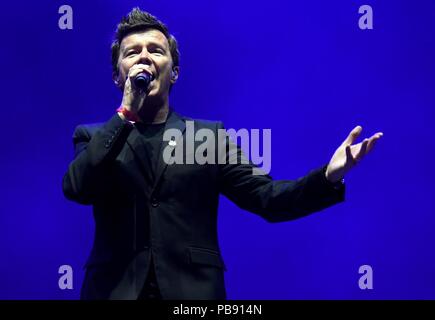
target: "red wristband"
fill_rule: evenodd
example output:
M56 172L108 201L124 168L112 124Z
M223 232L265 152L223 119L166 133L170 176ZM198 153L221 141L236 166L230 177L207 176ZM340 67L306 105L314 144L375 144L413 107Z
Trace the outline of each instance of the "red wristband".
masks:
M129 121L140 122L140 119L138 115L126 109L125 107L121 106L116 110L116 111L123 114L125 118Z

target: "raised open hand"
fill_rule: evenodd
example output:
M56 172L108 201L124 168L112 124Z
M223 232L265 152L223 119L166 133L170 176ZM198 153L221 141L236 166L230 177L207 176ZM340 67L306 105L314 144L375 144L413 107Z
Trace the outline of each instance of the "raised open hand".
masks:
M348 171L358 163L371 151L378 140L383 136L382 132L376 133L369 138L364 139L363 141L357 144L354 144L356 140L359 136L362 130L362 126L357 126L352 130L348 136L334 153L327 167L326 174L326 178L331 182L336 182L342 179Z

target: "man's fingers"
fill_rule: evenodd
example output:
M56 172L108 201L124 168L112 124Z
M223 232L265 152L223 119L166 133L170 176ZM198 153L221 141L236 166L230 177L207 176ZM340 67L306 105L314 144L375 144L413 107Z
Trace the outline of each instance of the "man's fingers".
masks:
M349 162L353 163L354 159L351 151L351 146L349 145L347 145L345 149L346 152L347 162Z
M145 68L139 67L133 69L133 67L132 67L129 72L129 75L127 75L131 78L133 78L145 70Z
M350 145L354 143L360 134L362 130L362 127L360 126L356 126L350 133L343 143L347 145Z
M129 72L128 77L133 78L139 74L139 73L144 72L151 73L148 66L144 64L134 64L129 70Z
M375 139L370 139L367 147L367 153L368 153L372 150L376 143L376 141L379 139L373 138Z
M371 151L375 145L378 139L379 140L383 135L383 133L381 132L379 132L375 134L369 139L369 142L367 148L367 153Z
M369 139L364 139L362 143L359 151L355 158L355 159L357 162L361 160L365 155L366 154L369 141Z

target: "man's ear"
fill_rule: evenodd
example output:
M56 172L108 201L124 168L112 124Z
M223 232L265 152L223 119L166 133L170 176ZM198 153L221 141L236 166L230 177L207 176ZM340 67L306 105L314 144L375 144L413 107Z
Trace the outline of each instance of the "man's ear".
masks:
M176 66L172 68L171 75L171 84L175 84L177 82L179 75L179 66Z
M114 72L116 71L112 72L112 79L117 87L120 88L121 88L121 85L119 79L119 72Z

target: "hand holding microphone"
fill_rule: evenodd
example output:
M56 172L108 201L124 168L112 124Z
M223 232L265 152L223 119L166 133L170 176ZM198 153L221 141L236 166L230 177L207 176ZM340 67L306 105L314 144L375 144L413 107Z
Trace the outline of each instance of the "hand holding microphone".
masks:
M152 80L154 80L154 76L148 69L146 65L142 64L136 64L130 68L124 86L124 90L123 95L122 104L125 108L134 113L137 113L142 105L147 96L149 86Z
M141 72L135 77L133 81L135 87L144 92L148 89L149 84L153 79L154 78L152 74L149 74L145 72Z

